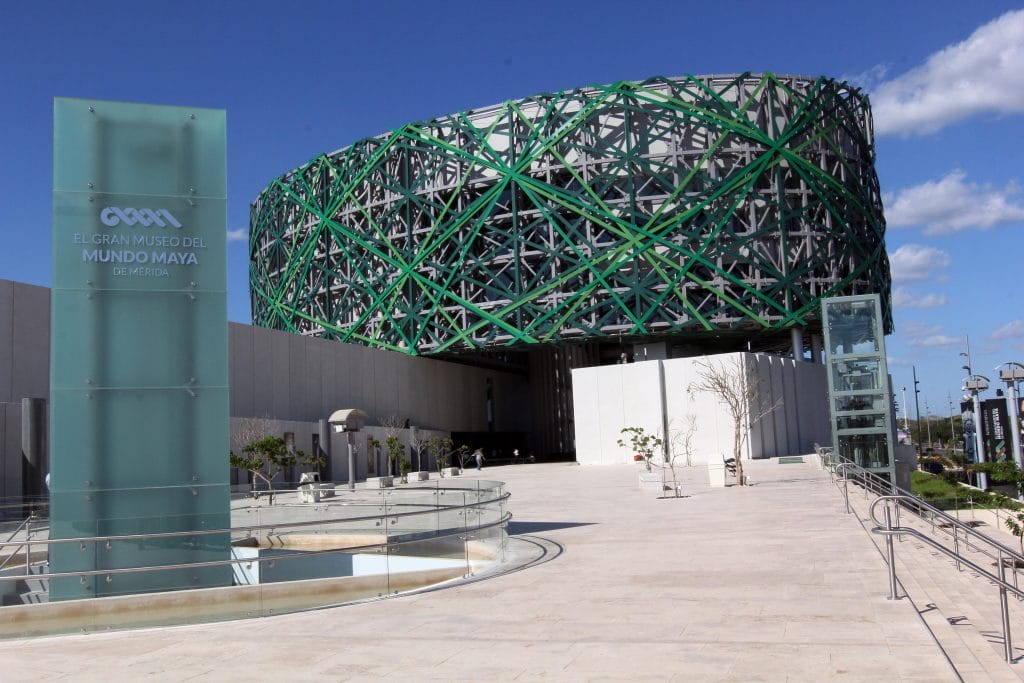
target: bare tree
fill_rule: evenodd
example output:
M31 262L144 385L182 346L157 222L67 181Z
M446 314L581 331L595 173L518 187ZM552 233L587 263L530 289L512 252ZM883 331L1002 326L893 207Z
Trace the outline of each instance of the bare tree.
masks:
M399 432L403 425L403 422L398 414L390 414L382 416L379 420L379 425L384 429L386 437L397 437Z
M671 445L667 459L667 463L671 471L673 480L673 489L676 497L680 497L680 488L677 476L677 459L681 457L685 458L685 466L692 467L693 445L693 439L697 429L696 414L687 414L682 427L675 430L670 430L670 437Z
M270 417L255 418L257 417L247 417L235 420L231 435L231 449L234 451L241 451L248 445L261 439L269 435Z
M725 404L733 423L733 456L736 468L736 477L738 485L745 485L742 461L742 452L752 426L779 407L783 403L781 398L767 406L761 391L762 382L754 365L746 363L741 355L727 361L713 361L707 360L697 361L696 365L700 368L700 379L689 386L688 391L691 395L695 393L709 393Z

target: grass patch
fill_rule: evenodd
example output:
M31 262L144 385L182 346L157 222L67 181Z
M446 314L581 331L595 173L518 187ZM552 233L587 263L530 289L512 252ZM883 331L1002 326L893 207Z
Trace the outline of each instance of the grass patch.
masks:
M1004 497L984 492L958 484L952 483L941 477L921 471L912 471L911 476L911 492L937 507L943 509L965 508L972 506L979 508L996 508L1011 507L1015 509L1020 507Z

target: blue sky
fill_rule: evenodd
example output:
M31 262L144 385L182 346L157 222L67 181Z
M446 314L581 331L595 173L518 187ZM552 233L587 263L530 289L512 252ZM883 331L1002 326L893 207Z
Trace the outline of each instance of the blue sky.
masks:
M1024 360L1024 311L1019 301L1024 238L1024 7L1019 2L867 1L857 3L724 1L719 3L567 1L465 2L216 2L41 2L5 5L0 27L0 277L43 285L50 284L50 200L52 169L52 97L65 96L226 108L228 115L229 231L237 238L229 243L229 316L236 321L249 322L245 234L249 202L276 176L316 155L406 123L549 90L658 75L770 71L846 78L866 88L874 103L879 171L889 225L887 244L893 263L896 332L886 341L896 393L911 385L911 363L921 379L921 411L945 416L960 393L968 334L975 371L995 379L996 364Z

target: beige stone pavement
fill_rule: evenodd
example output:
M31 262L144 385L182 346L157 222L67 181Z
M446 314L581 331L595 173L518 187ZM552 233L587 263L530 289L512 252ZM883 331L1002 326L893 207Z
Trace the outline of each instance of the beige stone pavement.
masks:
M747 464L755 486L708 489L703 469L684 469L684 499L658 499L658 492L638 490L636 466L580 466L562 463L485 468L480 477L508 482L514 548L521 557L536 559L530 566L485 580L384 600L261 619L122 632L92 633L0 642L0 681L219 680L644 680L817 681L821 680L940 681L958 680L909 600L889 601L885 563L854 515L844 515L842 495L811 464L782 464L772 459Z

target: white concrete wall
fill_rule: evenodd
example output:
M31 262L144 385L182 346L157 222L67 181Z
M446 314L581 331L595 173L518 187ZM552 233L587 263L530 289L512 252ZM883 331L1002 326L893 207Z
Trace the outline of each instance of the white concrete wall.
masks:
M630 450L617 445L622 427L639 426L652 433L661 433L661 405L658 360L639 363L572 369L574 415L577 461L590 464L607 464L625 462L633 459Z
M677 463L686 461L681 438L690 417L695 418L697 427L691 442L692 462L699 463L733 454L733 425L728 410L718 397L694 390L701 377L700 363L744 363L759 379L761 390L760 406L770 406L781 400L779 407L754 424L744 449L743 458L763 458L811 452L813 442L828 443L829 435L825 366L763 354L734 353L698 358L684 358L572 370L577 461L588 464L630 463L633 455L628 448L616 445L623 427L638 426L661 437L666 431L662 424L667 423L669 457L677 457ZM662 412L659 362L664 374L665 408ZM752 416L761 411L752 406Z
M682 449L681 437L691 416L695 417L697 428L691 441L692 462L700 463L732 456L733 446L733 434L732 421L726 408L717 396L691 389L701 382L701 368L697 361L731 364L748 354L733 353L701 358L672 359L663 362L665 368L666 402L670 452L668 457L677 457L676 464L685 463L686 457ZM749 458L749 440L744 455Z

